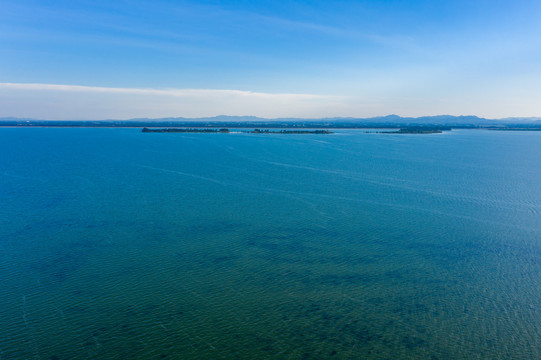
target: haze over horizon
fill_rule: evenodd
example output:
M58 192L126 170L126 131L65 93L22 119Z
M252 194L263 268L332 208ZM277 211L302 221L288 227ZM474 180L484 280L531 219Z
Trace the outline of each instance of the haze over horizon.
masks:
M259 2L237 1L66 1L21 0L0 3L0 117L23 117L57 120L78 120L183 117L209 117L223 114L240 116L321 118L326 117L368 117L395 114L412 117L445 114L493 118L541 116L541 87L541 31L541 3L529 0L517 2L499 1L351 1L331 2L315 1Z

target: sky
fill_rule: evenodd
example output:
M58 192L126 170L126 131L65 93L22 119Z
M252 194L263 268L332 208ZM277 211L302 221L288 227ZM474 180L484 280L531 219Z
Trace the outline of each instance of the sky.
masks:
M251 115L263 117L366 117L396 114L403 116L452 115L474 115L490 118L541 116L541 1L464 0L280 1L87 0L0 0L0 117L17 117L65 120L179 117L201 117L221 115Z

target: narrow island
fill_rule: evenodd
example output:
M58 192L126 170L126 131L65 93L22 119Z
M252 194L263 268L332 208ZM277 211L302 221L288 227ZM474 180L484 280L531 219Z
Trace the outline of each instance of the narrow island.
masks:
M229 133L230 131L229 129L225 128L218 129L208 128L201 129L193 128L164 128L152 129L145 127L142 130L142 132L163 133Z
M263 130L259 129L255 129L252 131L245 131L246 133L265 134L332 134L332 132L328 130L320 130L322 129L314 130L273 130L265 129Z
M451 127L405 127L399 129L395 131L381 131L377 133L388 134L438 134L443 132L444 131L451 131Z
M142 130L142 132L149 133L230 133L231 131L227 128L222 128L218 129L212 128L204 128L200 129L196 128L157 128L153 129L145 127ZM315 130L283 130L255 129L253 130L238 131L243 133L258 134L332 134L332 132L328 130L323 130L319 129Z

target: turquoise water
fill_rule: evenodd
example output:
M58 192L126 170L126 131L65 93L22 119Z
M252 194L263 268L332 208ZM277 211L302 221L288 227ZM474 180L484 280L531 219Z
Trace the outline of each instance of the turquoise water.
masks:
M1 128L0 137L0 359L490 359L541 359L541 133L463 130L434 135L393 135L344 130L332 135L185 134L145 134L136 129L105 129Z

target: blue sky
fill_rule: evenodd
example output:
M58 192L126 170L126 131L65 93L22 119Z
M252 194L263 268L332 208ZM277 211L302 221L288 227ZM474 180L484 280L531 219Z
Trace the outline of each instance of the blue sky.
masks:
M172 116L254 115L268 117L379 116L393 113L405 116L448 114L469 114L495 118L513 116L541 116L541 2L537 1L239 1L61 1L0 0L0 115L52 119L89 119Z

